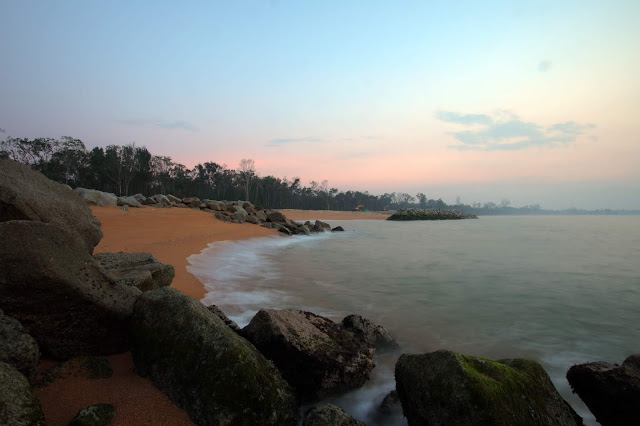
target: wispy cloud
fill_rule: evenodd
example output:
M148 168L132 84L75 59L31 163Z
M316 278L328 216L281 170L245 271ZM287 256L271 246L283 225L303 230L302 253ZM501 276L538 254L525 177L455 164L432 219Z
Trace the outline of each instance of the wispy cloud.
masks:
M458 131L450 133L461 143L450 147L460 150L483 150L487 151L504 150L518 150L536 146L555 146L567 144L574 141L579 137L595 127L592 123L582 124L570 121L544 126L531 122L523 121L516 115L500 112L492 116L480 114L463 114L445 111L437 111L435 116L443 121L460 124L471 129Z
M194 125L185 121L179 120L171 121L152 119L123 119L117 121L121 123L129 125L142 126L154 127L166 129L176 129L197 132L199 129Z
M545 72L550 71L553 65L552 61L548 60L544 60L540 62L538 66L538 71L543 72Z
M271 147L279 146L281 145L295 143L314 143L323 142L324 139L316 137L303 137L299 138L277 138L267 141L266 146Z

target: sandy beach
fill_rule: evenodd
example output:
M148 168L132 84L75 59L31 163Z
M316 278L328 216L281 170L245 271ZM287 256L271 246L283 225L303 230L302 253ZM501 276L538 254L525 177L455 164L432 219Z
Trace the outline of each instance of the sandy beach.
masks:
M100 219L104 236L93 252L151 252L162 262L175 265L175 276L172 286L197 299L204 297L205 290L198 280L186 270L188 256L198 253L211 242L249 238L277 234L277 231L250 224L230 224L215 219L211 214L191 209L158 209L148 207L124 211L119 207L92 207L94 215ZM110 403L117 409L112 425L192 425L187 413L173 405L167 396L155 388L150 380L136 376L130 352L107 357L114 371L113 378L93 380L76 377L60 379L45 388L36 388L35 392L42 405L47 425L66 425L80 409L96 403ZM42 360L41 369L56 365L52 360Z

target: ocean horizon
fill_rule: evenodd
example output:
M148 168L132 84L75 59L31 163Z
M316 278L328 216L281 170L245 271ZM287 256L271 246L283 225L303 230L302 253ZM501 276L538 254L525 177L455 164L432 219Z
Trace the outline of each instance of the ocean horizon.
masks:
M199 254L188 257L189 269L209 291L202 300L205 305L216 304L241 326L245 326L259 309L303 309L338 321L354 312L384 326L399 341L401 352L376 356L376 367L370 381L362 388L330 400L366 424L407 424L402 416L384 420L375 415L377 406L394 385L393 368L400 353L421 353L444 349L494 359L523 357L541 362L559 392L590 425L597 424L592 414L571 390L564 374L574 364L602 360L617 363L638 350L637 310L640 294L640 216L486 216L476 220L399 222L362 220L349 221L329 220L331 226L343 226L346 232L287 237L278 236L212 243Z

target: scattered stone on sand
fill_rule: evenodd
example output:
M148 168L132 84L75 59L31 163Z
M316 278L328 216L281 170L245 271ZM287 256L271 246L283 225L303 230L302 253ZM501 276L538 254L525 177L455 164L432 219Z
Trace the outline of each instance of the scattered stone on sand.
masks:
M157 288L170 285L175 275L175 268L171 265L161 263L152 253L136 252L130 253L120 252L115 253L98 253L93 256L107 272L120 284L136 287L142 291L148 291Z
M0 309L0 361L10 364L31 381L34 377L37 370L40 357L40 353L37 343L20 322L6 315Z
M39 402L33 393L29 382L25 376L12 366L4 362L0 361L0 424L4 425L19 426L23 426L44 425L44 416Z
M306 415L302 424L302 426L365 426L365 424L357 420L347 413L341 408L329 403L328 403L310 410Z
M33 170L29 166L9 160L0 160L0 222L15 220L25 220L49 223L67 230L82 241L87 251L91 253L102 237L99 220L94 217L90 209L80 196L66 186L53 181Z
M297 404L289 386L274 366L270 363L246 340L232 331L218 316L212 313L200 302L175 289L165 287L144 293L136 301L131 323L132 353L138 374L147 377L175 403L189 413L193 421L199 424L239 424L294 425L297 420Z
M83 356L70 359L56 366L50 368L40 373L36 381L36 386L41 387L46 387L56 380L71 377L82 377L88 379L103 379L110 378L113 374L113 370L106 358L90 356Z
M243 331L243 335L250 341L269 359L279 368L283 375L296 390L303 401L312 401L358 387L366 382L375 364L372 356L373 350L362 337L346 330L341 326L328 319L309 312L297 310L260 310Z
M71 233L54 225L35 221L7 221L0 224L0 309L20 322L37 342L43 354L60 359L66 359L80 355L103 355L122 352L128 348L128 324L134 300L141 291L135 288L116 284L104 271L89 253L84 245Z
M621 366L601 361L575 365L570 368L567 373L567 378L572 388L585 403L594 415L597 421L604 426L615 425L625 425L638 424L640 420L640 353L628 357Z
M492 361L487 359L461 355L450 351L442 350L419 355L402 355L395 366L396 388L409 425L510 425L582 425L582 420L556 390L544 369L537 362L523 359Z
M92 405L79 411L77 415L69 422L68 426L108 426L115 414L115 409L113 405L101 403L99 404Z
M381 325L377 325L359 315L352 314L346 317L342 321L342 326L346 329L355 333L361 334L366 341L372 346L379 350L395 349L399 347L395 339Z

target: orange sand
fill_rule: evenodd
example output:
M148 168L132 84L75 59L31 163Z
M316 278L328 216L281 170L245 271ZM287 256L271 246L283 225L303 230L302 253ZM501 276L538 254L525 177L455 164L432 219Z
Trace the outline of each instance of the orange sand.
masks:
M356 211L342 211L320 210L306 210L282 209L281 212L289 219L298 221L301 220L334 220L385 220L393 212L381 211L360 212Z
M161 262L175 265L175 276L172 286L197 299L204 297L205 290L198 280L186 270L188 256L199 253L209 242L239 239L276 234L276 231L251 224L228 224L215 219L211 214L190 209L171 208L167 209L157 209L149 207L124 211L117 207L92 207L93 213L101 220L104 237L93 252L141 251L153 253ZM43 408L47 425L66 425L80 409L98 403L110 403L117 409L111 425L193 425L186 413L173 404L165 394L156 389L150 380L136 376L130 353L126 353L107 357L114 371L113 378L94 380L72 377L58 380L47 387L34 390ZM43 370L57 363L44 359L40 366Z

